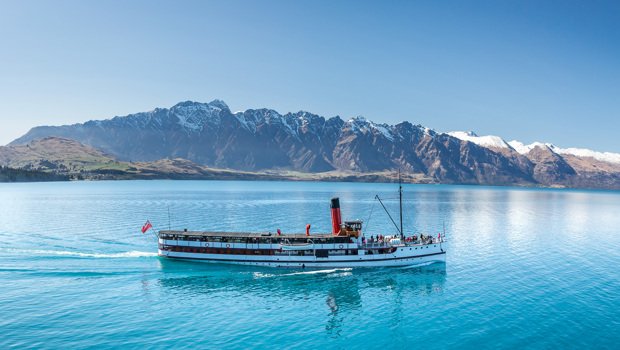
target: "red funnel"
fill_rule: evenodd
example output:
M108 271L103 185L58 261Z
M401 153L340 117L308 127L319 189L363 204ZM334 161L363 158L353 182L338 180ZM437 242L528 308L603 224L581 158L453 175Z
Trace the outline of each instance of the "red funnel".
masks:
M341 226L341 214L340 209L339 198L336 197L331 199L331 208L332 226L333 234L337 234L340 232Z

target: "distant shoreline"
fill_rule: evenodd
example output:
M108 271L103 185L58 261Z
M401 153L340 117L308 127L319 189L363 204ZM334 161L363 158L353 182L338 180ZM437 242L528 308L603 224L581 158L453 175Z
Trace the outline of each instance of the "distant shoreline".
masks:
M75 174L70 176L64 175L57 179L45 179L10 181L5 181L5 179L0 177L0 183L21 183L44 182L89 182L112 181L137 181L141 180L152 181L162 180L179 181L256 181L279 182L305 182L336 183L398 183L398 176L394 177L384 174L357 174L325 175L324 173L312 174L304 174L305 176L286 175L282 174L254 173L245 173L228 170L222 170L231 173L227 176L210 176L206 177L196 176L180 176L173 174L157 174L161 176L123 176L128 174L109 176L111 174L90 173L88 177L77 178ZM403 184L436 185L461 186L488 187L503 187L529 189L555 189L578 190L619 191L615 189L597 188L574 188L556 185L550 186L538 185L540 186L524 185L498 185L467 183L442 183L425 179L412 179L412 176L405 174L403 177ZM36 172L51 175L55 175L42 172ZM237 173L240 176L232 176Z

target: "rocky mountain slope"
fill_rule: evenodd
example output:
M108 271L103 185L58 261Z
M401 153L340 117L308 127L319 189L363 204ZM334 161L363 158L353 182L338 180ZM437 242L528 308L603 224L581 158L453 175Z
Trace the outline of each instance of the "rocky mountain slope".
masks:
M146 162L169 158L181 158L208 167L250 171L293 171L307 173L342 172L357 174L388 172L398 169L443 183L499 185L557 186L596 188L620 188L614 166L603 160L595 167L584 156L573 162L568 155L549 149L522 153L497 136L479 137L471 133L438 133L422 126L404 122L392 125L374 123L360 116L345 121L338 117L328 119L306 112L289 113L282 115L272 109L253 109L232 113L224 102L216 100L209 103L183 102L171 107L104 120L61 126L37 126L9 145L23 145L34 140L53 135L65 137L99 149L123 161Z
M450 134L488 148L509 157L518 154L527 159L531 165L532 178L539 183L548 186L579 188L608 189L620 190L620 154L595 152L591 150L573 148L563 149L549 143L535 142L527 146L518 141L507 142L496 136L478 136L472 132L451 132Z

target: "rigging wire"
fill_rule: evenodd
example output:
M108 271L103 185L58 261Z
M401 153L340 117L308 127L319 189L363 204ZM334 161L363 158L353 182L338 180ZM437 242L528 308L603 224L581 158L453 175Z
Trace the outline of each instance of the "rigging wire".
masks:
M379 196L377 195L374 197L377 199L384 209L386 213L394 225L398 233L401 234L401 232L398 227L396 223L389 212L385 206L382 202Z
M375 200L372 201L371 209L369 214L368 219L365 224L364 227L369 227L369 225L370 221L374 206L375 202ZM365 236L365 230L363 235Z

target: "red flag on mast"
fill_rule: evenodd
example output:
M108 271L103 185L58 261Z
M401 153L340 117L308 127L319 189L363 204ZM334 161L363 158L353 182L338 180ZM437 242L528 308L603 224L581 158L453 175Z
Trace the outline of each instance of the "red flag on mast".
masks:
M141 230L142 230L142 233L144 233L153 226L151 224L147 219L147 221L144 225Z

